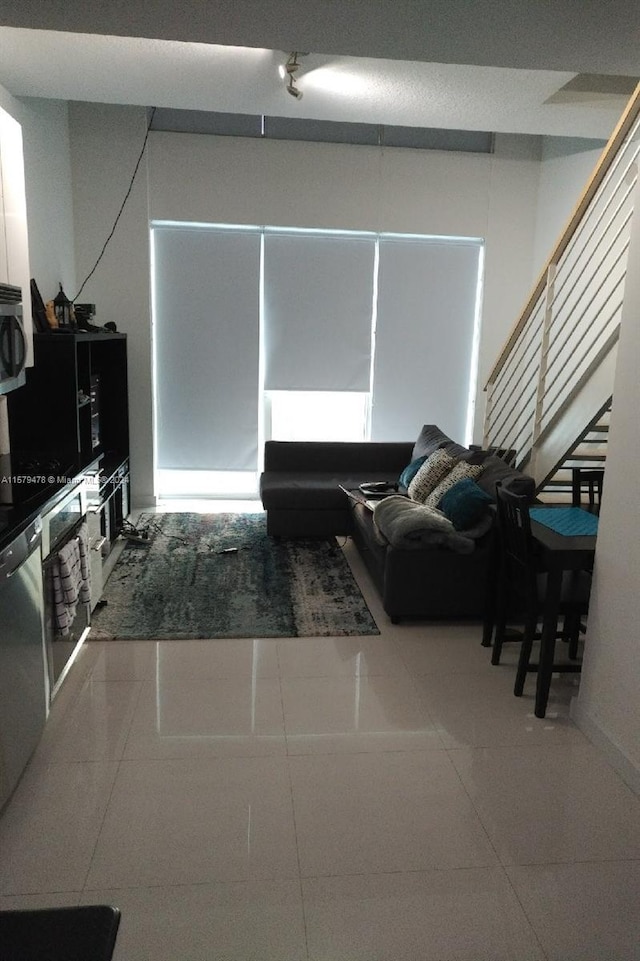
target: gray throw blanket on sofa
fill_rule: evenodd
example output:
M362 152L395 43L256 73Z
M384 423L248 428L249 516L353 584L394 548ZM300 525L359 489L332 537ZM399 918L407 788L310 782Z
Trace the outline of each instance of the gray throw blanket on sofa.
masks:
M437 546L441 546L459 553L469 553L474 550L475 544L473 539L456 530L451 522L441 511L418 503L403 495L391 495L378 502L374 507L373 518L376 536L381 544L389 544L395 548L409 550Z

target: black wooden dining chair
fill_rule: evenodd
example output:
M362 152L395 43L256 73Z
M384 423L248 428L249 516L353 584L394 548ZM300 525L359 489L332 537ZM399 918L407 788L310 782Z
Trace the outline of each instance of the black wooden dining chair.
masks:
M521 495L506 496L506 490L499 482L496 486L496 527L497 535L495 545L495 612L493 628L494 632L491 661L493 665L499 665L504 642L514 640L522 641L528 635L530 625L534 641L541 636L535 630L537 624L538 590L537 582L543 571L532 545L530 535L530 523L528 511L529 498ZM521 530L519 519L514 515L513 500L523 512L523 520L527 530ZM521 625L519 629L514 627L515 623ZM529 626L529 618L533 618Z
M537 672L539 666L531 661L533 642L542 635L537 629L543 615L547 574L541 559L536 552L529 514L530 498L515 494L498 484L496 488L500 562L496 623L492 663L498 663L505 638L507 621L518 611L522 626L522 638L514 689L515 696L522 696L527 672ZM555 636L569 642L569 656L576 655L582 618L587 614L591 582L591 577L584 571L564 573L559 611L562 618L562 626L556 624ZM553 672L575 672L580 670L580 663L554 662Z
M574 467L572 471L572 507L584 507L594 513L599 513L603 490L604 478L604 468L594 468Z
M572 506L585 508L591 513L599 515L604 483L604 468L591 468L577 467L572 469ZM593 564L586 568L589 573L593 573Z

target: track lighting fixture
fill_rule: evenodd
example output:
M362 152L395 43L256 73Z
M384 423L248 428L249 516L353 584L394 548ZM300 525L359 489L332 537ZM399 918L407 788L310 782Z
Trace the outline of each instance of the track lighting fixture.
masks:
M285 81L285 88L290 95L299 100L303 95L296 85L296 72L300 69L300 65L298 61L298 57L303 55L292 51L284 65L280 65L279 70L280 77Z

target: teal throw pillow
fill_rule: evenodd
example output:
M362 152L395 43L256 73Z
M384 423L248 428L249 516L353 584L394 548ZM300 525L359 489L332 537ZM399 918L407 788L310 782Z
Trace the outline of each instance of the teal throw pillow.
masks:
M415 459L408 465L404 469L400 475L399 480L399 485L407 489L419 469L426 460L429 455L425 455Z
M453 524L456 530L463 530L473 527L481 518L487 509L489 504L493 502L491 497L472 479L468 477L459 481L444 494L438 503L438 507Z

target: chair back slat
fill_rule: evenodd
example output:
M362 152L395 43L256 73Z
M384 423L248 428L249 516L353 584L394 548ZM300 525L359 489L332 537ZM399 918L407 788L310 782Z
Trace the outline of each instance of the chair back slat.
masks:
M525 495L514 494L499 483L496 485L498 528L503 548L514 561L523 566L528 566L532 559L533 553L529 507L529 498Z
M602 496L604 479L604 468L583 468L577 467L572 469L572 506L579 507L583 505L583 493L587 494L587 505L590 510L599 510Z
M534 603L537 596L537 582L538 566L532 538L529 508L530 501L528 496L515 494L497 482L496 487L497 521L499 543L502 555L503 568L511 584L511 588L528 597L530 602Z

